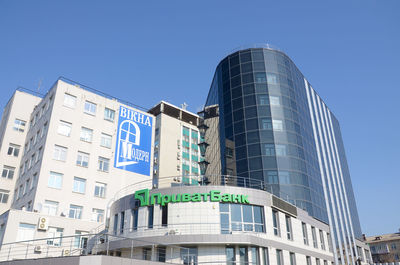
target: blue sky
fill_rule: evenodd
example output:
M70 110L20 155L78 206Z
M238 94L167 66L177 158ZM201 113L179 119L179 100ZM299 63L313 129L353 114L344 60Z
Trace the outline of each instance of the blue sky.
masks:
M400 72L400 4L399 0L371 1L258 1L206 1L29 1L0 1L0 107L3 108L17 85L36 90L41 79L40 92L45 93L59 76L63 76L147 108L153 106L160 100L166 100L177 105L186 102L190 111L197 111L204 103L215 68L219 61L235 48L256 43L269 43L278 47L288 54L335 114L340 122L363 231L368 235L395 232L400 228L400 171L396 169L400 159L400 142L399 137L400 122L398 104L400 96L399 78Z

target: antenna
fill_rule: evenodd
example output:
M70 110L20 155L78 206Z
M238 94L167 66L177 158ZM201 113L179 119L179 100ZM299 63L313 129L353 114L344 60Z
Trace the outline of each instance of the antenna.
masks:
M38 83L38 88L37 86L38 93L40 89L42 84L43 79L41 78Z
M185 101L182 105L181 103L181 108L184 110L186 110L188 105L187 103L186 105Z

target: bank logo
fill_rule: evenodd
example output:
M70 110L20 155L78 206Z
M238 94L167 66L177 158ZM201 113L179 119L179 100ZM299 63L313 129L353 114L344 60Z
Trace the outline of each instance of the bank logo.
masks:
M132 109L121 106L119 112L118 124L117 139L115 154L114 167L132 172L150 176L151 146L153 122L153 117L150 116Z

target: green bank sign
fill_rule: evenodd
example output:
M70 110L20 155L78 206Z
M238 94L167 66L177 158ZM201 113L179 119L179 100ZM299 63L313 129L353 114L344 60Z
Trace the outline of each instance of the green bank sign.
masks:
M190 193L168 194L164 195L160 193L154 193L149 196L149 189L143 189L135 192L134 198L140 201L140 206L146 206L158 204L164 206L169 203L188 202L200 202L202 201L234 203L249 204L248 195L241 195L225 193L222 193L218 190L212 190L207 193Z

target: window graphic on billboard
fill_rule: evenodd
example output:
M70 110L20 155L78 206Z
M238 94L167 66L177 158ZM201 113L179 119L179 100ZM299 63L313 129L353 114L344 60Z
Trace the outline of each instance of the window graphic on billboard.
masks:
M117 141L116 146L114 163L114 167L136 173L150 176L151 147L152 137L153 117L148 115L126 107L120 106L118 121Z

